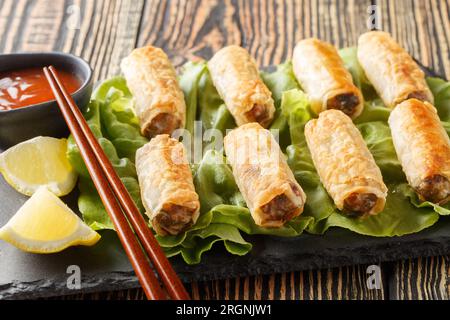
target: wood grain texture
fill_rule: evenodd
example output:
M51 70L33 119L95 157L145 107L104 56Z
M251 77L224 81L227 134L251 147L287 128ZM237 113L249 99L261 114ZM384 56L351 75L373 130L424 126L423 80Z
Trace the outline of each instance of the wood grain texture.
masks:
M389 284L389 295L390 299L401 300L434 300L438 299L448 300L450 297L450 269L449 265L450 261L448 256L435 257L405 260L395 263L395 266L390 275Z
M382 299L386 296L384 288L376 289L368 289L366 284L367 276L366 270L368 266L354 266L350 267L310 271L276 274L268 276L257 276L208 282L195 282L190 285L193 299L233 299L256 300L329 300Z
M61 0L5 0L0 2L0 29L3 35L0 42L0 52L5 53L23 51L35 52L40 51L61 51L76 54L89 62L94 70L94 79L98 80L120 73L119 62L135 46L144 0L117 0L113 1L103 0L73 0L69 1Z
M332 269L276 274L265 276L260 275L233 279L199 282L194 282L186 285L193 300L234 300L238 299L247 300L330 300L384 299L387 295L386 288L374 289L368 289L366 282L368 277L367 266L352 266L354 267L336 268ZM91 299L96 300L107 299L132 300L145 298L142 289L133 289L121 291L86 294L81 294L63 297L57 299ZM381 274L382 284L386 275Z
M95 70L95 81L119 73L119 62L133 47L150 44L162 47L177 66L181 66L186 60L208 58L217 50L226 44L240 44L248 49L260 65L277 64L289 58L297 40L308 37L317 37L331 42L339 47L354 45L359 35L367 30L368 6L376 4L381 13L381 27L392 34L415 58L450 79L450 0L348 0L344 1L322 0L174 0L168 1L142 0L0 0L0 52L57 50L76 54L87 60ZM195 299L416 299L449 299L448 277L450 273L448 257L410 260L382 266L382 289L369 291L366 284L366 266L359 266L222 280L189 284L188 288ZM140 289L72 296L64 297L70 299L141 299L145 297ZM80 19L76 20L78 11Z
M317 1L301 0L297 1L247 0L216 0L166 1L148 0L145 5L137 45L152 44L163 48L178 67L188 59L209 58L216 51L226 45L237 44L247 48L260 65L277 64L289 58L297 41L306 37L317 37L332 42L340 47L354 45L359 34L366 30L366 8L372 3L368 0L328 1L323 0ZM339 23L344 17L346 24Z
M426 1L406 0L398 0L394 1L384 0L376 0L375 3L379 6L382 16L382 29L391 33L415 58L441 75L450 78L450 2L447 0L430 0Z

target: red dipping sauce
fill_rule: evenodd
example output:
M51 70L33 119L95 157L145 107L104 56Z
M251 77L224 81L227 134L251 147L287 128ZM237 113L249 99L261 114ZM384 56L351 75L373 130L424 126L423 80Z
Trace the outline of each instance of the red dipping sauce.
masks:
M8 110L25 107L36 104L53 100L55 100L54 96L41 67L36 67L3 72L0 72L0 110ZM81 84L80 80L74 75L66 71L59 69L58 71L58 75L68 92L71 94L80 88Z

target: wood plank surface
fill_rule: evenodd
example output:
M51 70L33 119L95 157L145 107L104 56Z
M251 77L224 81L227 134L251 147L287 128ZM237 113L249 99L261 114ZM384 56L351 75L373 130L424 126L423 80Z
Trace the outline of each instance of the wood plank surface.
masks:
M389 295L390 299L399 300L434 300L439 299L448 300L450 297L449 279L450 269L450 261L448 256L404 260L396 263L388 281L389 285Z
M418 60L422 63L446 78L450 80L450 2L447 0L430 0L426 1L408 0L398 0L394 1L386 0L377 0L376 3L379 7L382 14L382 29L389 32Z
M186 60L210 57L217 50L226 44L239 44L247 48L261 66L280 63L290 57L295 43L300 39L314 36L331 42L339 47L355 45L358 35L368 30L369 6L376 5L381 15L381 28L392 33L408 50L415 58L450 79L450 21L449 17L450 0L371 0L349 0L343 1L321 0L177 0L167 1L145 0L0 0L0 52L33 51L45 51L54 50L74 53L86 59L95 70L95 79L99 80L119 73L119 62L133 47L148 44L162 47L177 66L181 66ZM358 266L222 280L187 284L194 299L414 299L418 298L437 299L449 297L448 276L450 272L447 256L403 261L392 264L381 264L382 284L380 289L368 289L366 282L368 277L367 266ZM143 292L139 289L71 296L65 297L72 299L143 299Z
M86 0L74 0L70 1L58 0L5 0L0 2L0 26L2 33L0 44L0 52L6 53L22 51L36 52L41 51L58 51L69 52L79 56L88 61L94 70L94 77L95 81L120 73L119 63L121 59L135 47L144 0L117 0L113 1L103 0L90 1Z
M188 59L208 58L223 46L231 44L238 44L248 49L257 62L263 66L279 63L291 57L295 42L306 37L317 37L331 42L340 47L354 45L359 34L366 31L366 11L371 2L367 0L331 1L316 1L302 0L298 1L246 0L214 0L166 1L148 0L143 11L141 28L138 39L138 45L152 44L163 48L178 67ZM345 16L346 24L339 23Z
M310 271L276 274L265 276L256 276L212 281L194 282L186 285L193 300L233 300L237 299L248 300L328 300L385 299L387 295L386 288L375 289L368 289L366 282L368 278L367 267L362 265L349 267ZM145 299L142 289L132 289L119 291L88 294L80 294L63 297L58 297L55 299L90 299L94 300L115 299ZM381 273L381 284L387 284L385 280L386 275Z

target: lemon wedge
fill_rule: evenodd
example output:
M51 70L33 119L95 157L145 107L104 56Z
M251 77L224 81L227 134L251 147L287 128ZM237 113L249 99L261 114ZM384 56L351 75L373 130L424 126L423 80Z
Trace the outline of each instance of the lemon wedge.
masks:
M77 176L66 156L67 140L41 136L18 144L0 154L0 171L3 175L6 181L15 189L21 193L31 196L40 186L45 186L57 196L62 196L71 192L75 186Z
M0 229L0 239L8 242L20 249L27 252L38 253L53 253L61 251L70 246L79 245L91 246L98 242L100 235L87 226L75 213L56 196L44 187L40 187L35 193L18 211L5 226Z

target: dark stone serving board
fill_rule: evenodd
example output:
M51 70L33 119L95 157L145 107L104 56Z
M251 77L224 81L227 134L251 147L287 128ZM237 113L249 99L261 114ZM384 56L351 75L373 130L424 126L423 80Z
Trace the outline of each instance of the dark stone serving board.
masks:
M424 231L414 234L400 237L380 238L364 236L339 228L332 229L321 236L306 234L293 238L284 238L269 236L247 236L254 246L248 255L241 257L230 255L218 244L204 255L200 264L192 266L187 265L178 257L171 259L176 270L184 281L220 279L241 276L324 268L358 264L376 263L417 257L450 254L450 217L440 217L439 222ZM15 299L45 297L83 292L105 291L131 288L139 286L138 281L115 233L110 231L103 231L101 241L93 247L72 247L58 254L42 255L24 253L4 241L0 241L0 299ZM4 225L27 199L9 186L0 175L0 226ZM68 289L67 282L69 275L66 269L71 265L78 265L81 271L81 290ZM62 199L72 207L76 208L76 193Z

